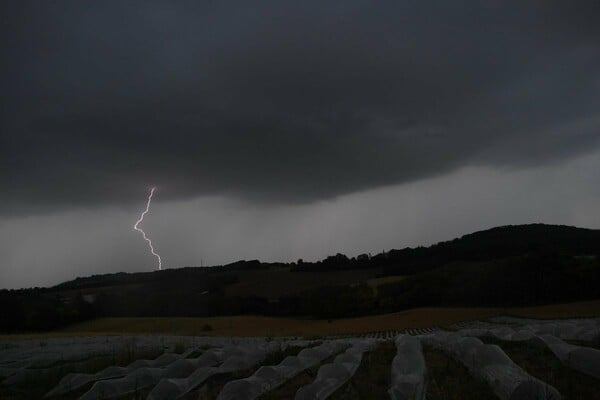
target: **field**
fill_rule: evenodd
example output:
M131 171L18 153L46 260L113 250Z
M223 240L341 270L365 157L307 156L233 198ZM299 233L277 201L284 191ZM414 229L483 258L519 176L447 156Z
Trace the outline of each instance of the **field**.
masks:
M412 328L424 328L436 326L447 326L457 322L506 315L541 319L600 316L600 300L533 307L499 308L420 308L395 313L354 318L327 320L283 318L256 316L244 316L197 318L103 318L69 326L63 329L43 334L1 335L0 339L8 339L44 337L79 336L103 334L121 335L126 333L137 334L204 335L213 336L319 336L349 334L358 334L385 331L395 331Z
M452 325L449 329L426 328L426 333L394 332L359 334L344 337L303 339L270 337L246 338L219 336L210 337L157 335L68 337L31 340L7 340L0 342L0 398L18 400L47 398L56 399L173 399L180 398L221 399L256 398L262 400L315 398L315 392L330 400L360 400L389 398L390 392L418 399L417 393L424 391L428 399L439 400L516 398L520 399L565 400L593 399L600 390L600 318L538 319L512 317L492 318L482 317ZM360 319L361 323L401 320L416 322L420 312L450 322L467 315L465 310L445 310L418 309L406 313ZM526 309L503 310L532 317L538 315L564 315L566 309L583 314L597 310L598 303L579 303ZM142 330L154 328L149 321L99 320L97 328L109 329L124 323ZM474 310L479 315L491 313L489 309Z
M533 346L527 343L509 342L490 338L486 338L483 342L492 344L499 345L512 360L521 367L537 378L547 382L559 390L564 397L568 399L593 399L596 394L600 393L600 380L594 378L567 367L560 362L548 348ZM589 347L589 343L584 344Z
M332 285L349 285L371 279L379 274L379 269L360 269L340 271L295 272L291 272L289 267L287 268L273 268L261 270L238 271L236 274L238 281L225 287L225 294L228 296L260 296L268 298L275 298L298 293L323 286L324 282L331 282Z

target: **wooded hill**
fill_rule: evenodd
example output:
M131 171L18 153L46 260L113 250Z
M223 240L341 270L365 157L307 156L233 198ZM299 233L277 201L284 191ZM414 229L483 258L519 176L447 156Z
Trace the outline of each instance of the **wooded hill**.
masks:
M332 318L391 312L419 306L496 306L529 305L600 298L600 231L564 226L535 224L498 227L427 247L408 248L372 255L364 254L353 257L337 254L318 262L264 263L254 260L213 267L192 267L140 273L119 273L79 278L53 287L0 291L0 326L3 331L27 331L52 329L70 323L100 316L202 316L252 314Z

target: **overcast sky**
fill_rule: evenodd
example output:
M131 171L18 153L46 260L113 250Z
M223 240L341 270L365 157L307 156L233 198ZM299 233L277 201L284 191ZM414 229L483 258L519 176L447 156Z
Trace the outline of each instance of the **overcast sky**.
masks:
M431 243L497 225L542 222L600 228L600 1L296 1L20 1L0 3L0 287L47 285L95 273L150 270L157 267L142 238L132 227L144 206L149 187L158 187L144 226L167 267L222 264L244 258L270 261L315 260L340 251L350 255Z

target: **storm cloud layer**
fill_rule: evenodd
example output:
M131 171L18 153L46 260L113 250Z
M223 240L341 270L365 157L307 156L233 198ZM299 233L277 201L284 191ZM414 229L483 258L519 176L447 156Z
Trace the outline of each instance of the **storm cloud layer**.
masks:
M325 2L303 1L215 2L102 1L2 2L1 11L0 187L0 213L4 215L57 212L73 208L135 203L148 185L158 185L162 198L175 200L200 195L217 195L253 201L284 204L309 203L359 191L429 178L470 166L518 167L552 164L597 148L600 130L600 4L596 1L559 2L551 1L455 1Z
M463 168L446 175L299 205L250 204L217 196L207 196L186 200L165 202L158 196L143 226L152 238L157 250L162 256L164 268L224 264L243 259L259 259L263 261L315 261L340 252L352 257L365 252L374 254L394 248L427 245L498 225L542 222L600 229L600 150L556 165L503 171L484 167ZM81 276L113 272L151 271L156 268L156 261L137 231L131 229L140 211L106 207L101 209L72 210L50 214L0 219L0 288L11 288L52 285Z

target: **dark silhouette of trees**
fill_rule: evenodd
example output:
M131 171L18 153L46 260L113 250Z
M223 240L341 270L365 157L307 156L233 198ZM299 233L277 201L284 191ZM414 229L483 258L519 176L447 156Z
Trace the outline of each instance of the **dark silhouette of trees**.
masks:
M536 224L495 228L431 246L387 251L375 255L363 254L351 258L339 253L317 262L298 261L290 264L240 261L224 266L199 268L193 267L141 273L119 273L79 278L53 287L12 290L0 290L0 329L5 332L44 331L98 316L147 317L172 316L203 316L249 314L284 316L307 316L331 318L390 312L421 306L498 306L529 305L600 298L600 231L561 226ZM239 282L247 271L287 267L294 273L377 268L384 275L402 275L406 279L380 284L376 290L365 282L349 285L341 285L324 281L320 287L277 298L267 298L260 295L242 297L228 294L226 288Z

